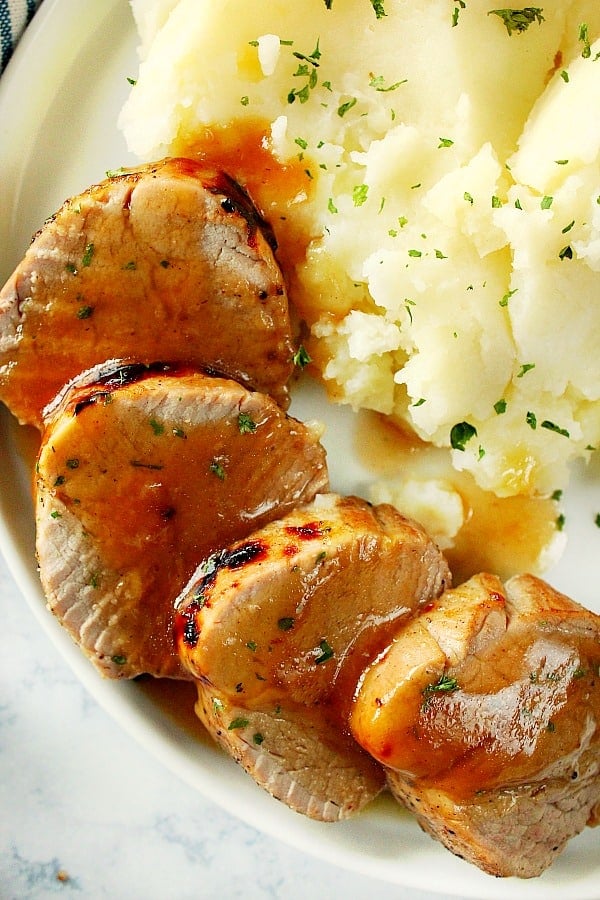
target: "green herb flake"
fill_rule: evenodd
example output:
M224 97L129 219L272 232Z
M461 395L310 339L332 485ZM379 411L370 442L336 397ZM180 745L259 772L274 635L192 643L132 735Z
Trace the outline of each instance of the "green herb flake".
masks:
M450 443L452 448L456 450L464 451L466 445L473 437L477 435L477 430L471 423L464 421L454 425L451 430L450 435Z
M556 502L560 501L562 499L563 493L562 489L558 489L553 492L550 499Z
M385 79L382 75L376 76L371 73L369 86L380 92L391 92L396 90L403 84L407 83L407 79L400 80L389 85L386 85Z
M497 415L505 414L507 407L507 401L503 398L495 403L493 407Z
M560 74L560 76L565 83L569 83L569 75L568 71L563 69Z
M535 363L526 363L521 365L519 372L517 374L517 378L521 378L528 372L535 368Z
M244 413L240 413L237 420L238 422L238 429L241 434L251 434L255 432L257 427L256 422L248 415Z
M305 347L301 343L295 352L293 357L293 361L294 365L301 369L305 368L312 360Z
M561 230L563 234L567 233L573 228L575 224L575 220L573 220Z
M509 37L513 32L522 33L526 31L532 23L536 22L541 25L544 20L543 12L543 8L535 7L526 7L522 9L504 8L489 10L488 15L495 15L499 17L505 26Z
M565 437L570 438L570 435L569 431L548 420L544 420L541 424L541 427Z
M452 693L459 689L459 685L457 679L444 673L437 681L426 686L422 692L425 699L425 705L427 705L433 696L437 694L447 694Z
M447 259L448 257L441 250L437 249L435 251L435 257L438 259Z
M561 513L556 519L555 522L555 526L557 531L563 531L566 522L565 515Z
M54 519L58 519L62 518L62 514L56 510L55 510L51 512L50 516Z
M228 730L231 731L244 728L249 725L249 719L242 716L238 716L231 720L228 726Z
M510 299L517 291L519 289L514 289L509 291L505 294L503 296L499 302L499 306L503 308L507 307Z
M527 423L532 430L535 430L537 427L537 419L536 415L532 411L528 411L525 418Z
M220 712L224 710L224 703L218 698L212 698L212 702L213 710L216 713Z
M416 401L411 404L414 407L418 407L422 405L426 402L426 399L421 397Z
M70 262L69 262L65 264L65 269L69 274L76 275L77 273L77 269L74 263Z
M86 247L82 259L82 267L90 267L94 254L95 250L95 246L93 242L89 242Z
M209 466L209 471L222 481L226 480L226 473L224 468L221 462L217 459L213 459Z
M328 211L332 214L337 214L338 212L338 208L336 207L334 202L331 196L328 200L328 206L327 204Z
M240 104L243 106L248 106L250 102L249 96L247 95L242 95L240 99Z
M305 151L308 147L308 142L304 139L299 137L295 139L295 143Z
M94 307L90 306L83 306L78 309L77 314L77 320L84 320L89 318L93 315Z
M375 13L377 19L380 19L386 16L383 0L371 0L371 4Z
M118 654L111 656L111 660L115 665L120 666L125 665L127 661L127 657L123 655Z
M331 659L334 655L334 651L325 639L322 639L319 645L320 655L316 657L315 662L316 665L320 665L326 662Z
M588 59L591 55L591 47L589 35L589 29L586 23L579 24L578 39L582 46L581 57Z
M469 192L465 191L463 195L463 199L470 204L473 205L474 201L473 197Z
M409 257L415 258L419 258L422 257L422 251L421 251L417 249L409 249L408 252Z
M347 112L355 106L358 98L354 97L349 100L343 103L338 107L337 112L338 116L343 117L345 116Z
M569 161L568 159L557 159L559 160L555 160L555 164L561 166L567 165Z
M170 267L170 261L166 259L164 259L160 261L159 265L163 268L165 269Z
M264 740L264 736L259 732L258 732L253 735L253 743L257 745L258 746L262 745L262 744Z
M246 643L246 647L253 652L256 652L258 646L256 642L252 640L251 640Z
M285 632L291 630L294 626L296 620L292 617L287 616L279 618L277 624L278 629Z
M60 486L64 484L66 479L65 480L65 476L61 475L58 475L55 480L54 483L54 487Z
M78 458L70 458L66 460L66 467L71 470L75 470L75 469L79 468L80 463Z
M498 196L494 195L493 195L491 199L491 204L492 208L501 208L502 206L502 202Z
M149 419L149 424L154 434L157 436L164 434L165 428L164 424L160 422L154 418Z
M122 266L122 269L126 271L133 271L137 270L137 264L135 260L131 260Z
M130 85L135 86L137 83L137 79L133 77L127 76L126 80Z
M368 192L369 188L367 184L362 184L353 187L352 196L353 203L355 207L359 207L363 205L366 201L368 196Z
M569 260L573 258L573 251L570 245L567 245L561 249L559 253L559 260L569 259Z
M98 573L94 572L90 574L88 584L91 588L96 589L100 586L100 579Z
M182 439L187 439L187 435L185 431L181 428L175 425L172 429L172 434L176 437Z
M542 210L546 210L551 208L553 201L553 196L545 195L542 200L540 205Z

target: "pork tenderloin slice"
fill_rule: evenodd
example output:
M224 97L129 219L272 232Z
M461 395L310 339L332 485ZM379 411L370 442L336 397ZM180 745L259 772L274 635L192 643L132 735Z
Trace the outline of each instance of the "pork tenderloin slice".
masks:
M179 661L173 638L173 602L201 560L217 548L250 532L328 487L326 461L316 427L306 426L287 416L270 397L248 391L233 381L160 364L152 366L130 365L96 370L92 379L87 372L69 386L51 412L43 437L36 472L36 544L40 575L49 606L101 673L111 677L133 677L141 673L173 677L190 677Z
M210 170L190 159L167 159L114 175L68 201L46 222L0 293L0 398L21 422L41 427L41 411L63 385L85 369L112 358L130 357L147 364L159 359L207 367L272 396L285 407L288 401L287 384L293 369L293 350L286 287L274 254L272 233L243 190L225 173Z
M483 574L442 595L428 610L418 612L364 675L356 699L350 725L358 742L386 767L389 786L396 797L415 812L422 827L457 854L496 876L536 877L549 866L571 838L589 824L596 824L600 792L600 618L531 575L514 577L505 586L494 576Z
M361 671L389 640L389 631L415 608L437 596L450 579L448 566L437 548L421 528L389 506L374 507L358 498L323 495L207 559L194 575L177 604L176 631L181 660L198 683L198 713L215 738L267 790L299 812L325 820L344 818L361 808L381 790L384 780L379 767L349 739L346 718Z

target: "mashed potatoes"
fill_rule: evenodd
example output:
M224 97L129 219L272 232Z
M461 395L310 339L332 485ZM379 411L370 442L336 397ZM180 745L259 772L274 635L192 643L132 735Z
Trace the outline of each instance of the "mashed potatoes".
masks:
M279 161L301 160L311 188L298 197L295 212L307 235L306 254L295 262L293 298L310 328L310 351L333 398L395 417L429 444L450 449L453 466L470 474L478 486L501 496L550 494L566 482L568 463L600 444L600 148L600 6L596 0L547 0L525 29L515 31L489 0L419 0L373 4L366 0L308 0L292 4L284 0L200 2L196 0L132 0L142 41L140 75L120 118L130 149L145 160L168 153L205 127L260 120L267 123L268 148ZM437 505L447 487L436 482L431 491ZM453 499L447 513L455 528L458 514Z

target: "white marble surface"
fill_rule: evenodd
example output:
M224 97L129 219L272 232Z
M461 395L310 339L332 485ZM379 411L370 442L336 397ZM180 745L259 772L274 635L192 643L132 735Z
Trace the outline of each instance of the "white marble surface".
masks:
M56 896L137 900L223 898L302 900L306 897L393 900L440 900L440 895L399 888L347 872L313 859L244 825L195 792L148 755L107 716L76 679L30 611L0 557L0 899L5 900L39 900Z

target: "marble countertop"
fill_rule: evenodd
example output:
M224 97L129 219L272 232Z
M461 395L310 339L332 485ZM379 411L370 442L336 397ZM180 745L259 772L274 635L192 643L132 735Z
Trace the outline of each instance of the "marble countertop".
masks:
M120 898L155 900L159 898L231 898L303 900L307 897L393 900L440 900L440 895L399 888L336 868L267 837L218 808L163 767L120 729L81 685L33 615L0 556L0 899L5 900L38 900L51 897Z

